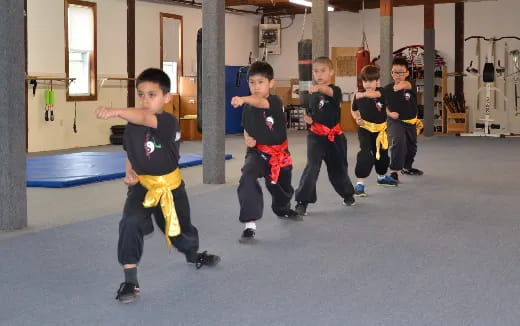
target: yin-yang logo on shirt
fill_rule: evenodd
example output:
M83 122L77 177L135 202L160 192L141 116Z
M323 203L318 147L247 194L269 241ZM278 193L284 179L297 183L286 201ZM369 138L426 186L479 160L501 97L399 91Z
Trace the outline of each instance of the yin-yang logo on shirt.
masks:
M273 129L274 121L273 117L271 116L267 116L265 119L265 123L267 127L271 130Z
M379 112L381 112L381 111L383 107L383 103L380 101L376 101L376 107Z
M409 101L411 97L411 93L409 92L405 92L404 95L406 101Z

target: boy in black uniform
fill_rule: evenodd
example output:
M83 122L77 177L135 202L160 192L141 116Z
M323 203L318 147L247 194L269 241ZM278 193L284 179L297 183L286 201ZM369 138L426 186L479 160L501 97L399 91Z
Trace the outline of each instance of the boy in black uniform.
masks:
M391 74L394 81L384 88L384 94L387 104L388 126L388 130L391 142L391 159L390 163L391 177L399 183L398 172L409 175L422 175L423 171L412 167L417 151L417 136L420 132L422 128L422 123L417 117L417 94L415 84L406 80L409 75L407 58L397 57L393 59Z
M263 198L262 191L257 179L264 177L266 186L272 197L272 210L277 216L297 220L303 220L289 205L294 192L291 182L292 168L292 162L288 148L285 113L281 99L277 96L268 94L270 90L274 85L274 75L272 67L267 62L255 62L250 67L248 73L248 83L252 96L234 97L230 103L236 108L245 104L243 111L243 118L244 136L247 149L244 166L237 191L240 205L239 221L246 225L239 241L244 244L255 238L256 225L255 221L261 219L263 212Z
M95 111L98 119L121 118L128 121L124 136L124 149L127 153L125 182L129 185L127 197L119 227L118 259L124 270L125 280L120 286L116 298L124 303L133 302L140 292L137 276L137 267L143 252L143 237L153 231L152 213L159 228L164 232L168 246L172 245L185 254L187 262L196 264L197 269L205 265L214 266L220 261L220 257L206 253L198 253L199 242L197 229L191 224L189 203L182 178L178 167L180 131L177 119L169 113L163 112L163 106L171 100L170 89L170 79L164 72L158 69L150 68L141 73L136 82L140 108L112 109L101 107Z
M305 116L305 122L311 125L307 138L307 163L302 175L299 186L296 192L296 212L300 215L306 215L308 204L317 202L316 184L322 161L326 162L329 179L335 190L343 199L343 203L348 206L354 205L355 201L353 197L354 189L348 175L347 152L347 146L346 139L339 124L342 95L341 89L330 82L334 72L332 62L328 57L318 57L313 62L313 78L317 85L310 86L309 108Z
M355 170L356 177L358 178L355 190L355 196L362 197L366 196L364 179L368 177L374 165L378 175L377 180L377 185L392 186L397 186L397 182L386 174L389 165L388 146L388 140L386 131L387 123L386 107L383 95L383 88L377 87L380 77L380 71L378 67L372 65L368 65L363 68L360 75L365 92L357 92L351 109L351 113L354 119L359 126L358 131L360 150L357 155L357 162Z

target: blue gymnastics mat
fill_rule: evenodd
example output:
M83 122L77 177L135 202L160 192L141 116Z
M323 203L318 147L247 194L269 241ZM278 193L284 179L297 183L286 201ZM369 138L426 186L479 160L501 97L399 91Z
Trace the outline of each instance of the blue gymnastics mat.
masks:
M78 153L36 157L27 159L27 187L63 188L120 178L125 176L125 164L126 152L82 152ZM189 153L181 154L179 165L181 168L193 166L202 164L202 155ZM232 158L232 154L226 154L225 158L228 160Z

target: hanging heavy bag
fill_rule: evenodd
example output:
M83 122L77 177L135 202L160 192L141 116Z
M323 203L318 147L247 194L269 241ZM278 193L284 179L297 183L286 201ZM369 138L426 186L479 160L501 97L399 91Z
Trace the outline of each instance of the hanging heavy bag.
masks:
M299 88L300 106L304 108L309 108L309 89L312 84L312 40L308 39L298 41L298 61L299 83Z
M363 92L364 90L361 78L359 78L361 71L365 66L370 65L370 52L366 49L362 49L357 52L356 57L356 74L358 77L357 83L357 87L359 92Z

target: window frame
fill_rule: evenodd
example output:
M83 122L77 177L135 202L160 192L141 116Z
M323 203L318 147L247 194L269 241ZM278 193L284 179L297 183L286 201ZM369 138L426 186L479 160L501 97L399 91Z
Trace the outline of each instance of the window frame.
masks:
M183 16L164 12L159 12L160 22L160 69L163 69L163 65L164 55L163 51L164 33L163 20L169 18L179 20L179 47L180 51L179 57L179 61L177 64L177 94L179 94L180 84L180 79L183 75L183 70L184 66L183 61L184 56L183 39Z
M98 97L97 80L97 3L80 0L64 0L64 9L65 41L65 68L66 78L69 79L69 64L70 66L69 57L68 20L68 10L70 5L75 5L90 8L93 12L93 50L89 52L90 94L88 95L70 95L68 87L66 93L66 102L77 101L97 101Z

